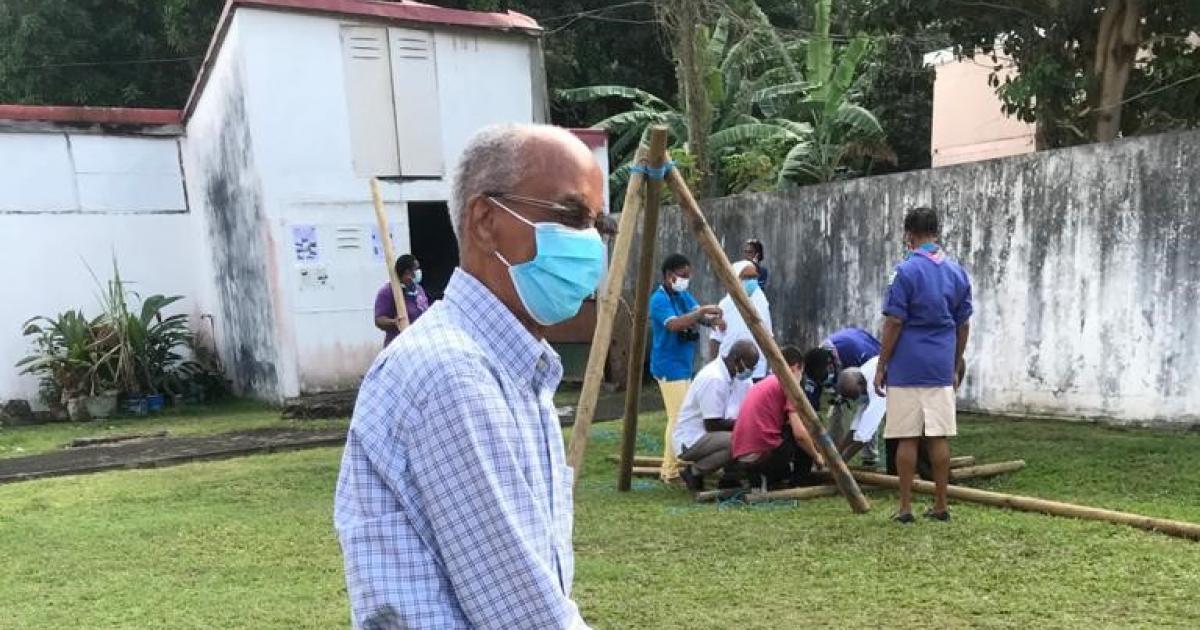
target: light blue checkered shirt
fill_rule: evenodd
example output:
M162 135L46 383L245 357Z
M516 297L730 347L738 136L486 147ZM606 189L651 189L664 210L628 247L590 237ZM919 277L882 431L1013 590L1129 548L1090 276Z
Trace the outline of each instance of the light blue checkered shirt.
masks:
M354 626L360 628L584 628L577 607L570 598L573 574L572 527L572 474L565 462L561 433L552 397L563 373L560 359L547 343L534 338L488 289L460 268L448 284L444 297L379 355L360 388L342 462L335 500L335 522L341 542Z

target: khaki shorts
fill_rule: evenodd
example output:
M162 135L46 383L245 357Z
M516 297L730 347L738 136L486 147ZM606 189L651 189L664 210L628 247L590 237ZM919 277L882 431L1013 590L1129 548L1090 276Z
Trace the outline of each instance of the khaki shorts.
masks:
M884 439L922 437L948 437L956 435L956 401L954 387L887 387L887 403Z

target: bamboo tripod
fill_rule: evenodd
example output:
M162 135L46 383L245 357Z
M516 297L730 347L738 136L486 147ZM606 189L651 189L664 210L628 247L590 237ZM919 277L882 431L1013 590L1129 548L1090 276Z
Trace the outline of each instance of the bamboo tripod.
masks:
M652 285L659 206L664 182L668 185L721 283L731 297L773 372L779 379L789 400L798 411L825 457L832 479L855 512L867 512L870 505L788 366L772 336L763 324L734 274L729 260L681 175L667 163L666 146L667 132L665 127L657 126L650 131L649 153L638 158L639 168L631 176L623 206L623 211L605 287L599 298L597 322L571 440L568 462L576 471L575 480L579 479L611 338L613 323L631 247L633 227L640 213L643 220L635 292L633 341L630 353L620 459L618 467L618 490L628 491L631 486L648 321L648 304ZM640 200L644 188L644 205Z

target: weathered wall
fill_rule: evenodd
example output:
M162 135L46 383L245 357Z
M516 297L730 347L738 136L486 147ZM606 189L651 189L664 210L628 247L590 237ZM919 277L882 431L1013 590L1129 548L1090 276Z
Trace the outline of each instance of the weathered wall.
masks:
M94 317L100 313L97 279L103 283L111 277L114 256L124 278L143 296L157 293L186 296L171 312L198 313L194 268L197 251L189 240L190 222L182 181L177 138L98 135L66 131L71 127L46 124L36 130L0 129L0 254L3 262L4 298L0 300L0 399L19 398L37 401L37 379L19 374L13 364L30 350L29 340L22 336L23 322L36 315L52 316L75 307Z
M1001 413L1096 417L1122 422L1200 423L1200 311L1200 182L1193 173L1200 160L1200 132L1142 138L800 189L795 191L726 198L704 204L709 218L730 256L740 257L740 242L751 236L764 240L771 277L769 293L778 340L810 344L840 327L857 324L878 331L880 303L891 268L903 254L901 216L911 206L931 204L943 214L945 246L973 277L976 309L967 356L968 374L959 399L965 407ZM694 241L682 228L678 211L669 208L661 220L656 261L671 251L682 251L694 261L693 290L701 301L715 301L722 293Z
M262 186L255 164L256 158L247 122L244 71L237 52L243 38L236 19L213 66L207 87L188 122L184 150L189 195L196 217L195 237L205 254L200 266L203 291L212 296L212 322L219 353L236 392L268 400L282 399L279 369L279 305L276 298L278 278L271 235L264 208Z

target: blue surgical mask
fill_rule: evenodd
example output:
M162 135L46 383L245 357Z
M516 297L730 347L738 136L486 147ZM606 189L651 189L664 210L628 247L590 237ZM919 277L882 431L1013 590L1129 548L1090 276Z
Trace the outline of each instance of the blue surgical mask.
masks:
M754 371L752 367L747 367L743 366L743 368L737 372L734 376L737 380L744 381L750 379L752 376Z
M421 268L414 271L413 278L413 284L421 284L423 277Z
M746 278L742 280L742 285L744 290L748 296L752 296L755 291L759 289L759 286L757 278Z
M550 326L569 319L578 313L584 299L594 292L604 271L605 247L596 228L581 230L550 222L532 223L492 197L488 199L522 222L535 228L536 257L526 262L511 265L498 251L494 254L507 266L518 296L530 317L543 326Z

